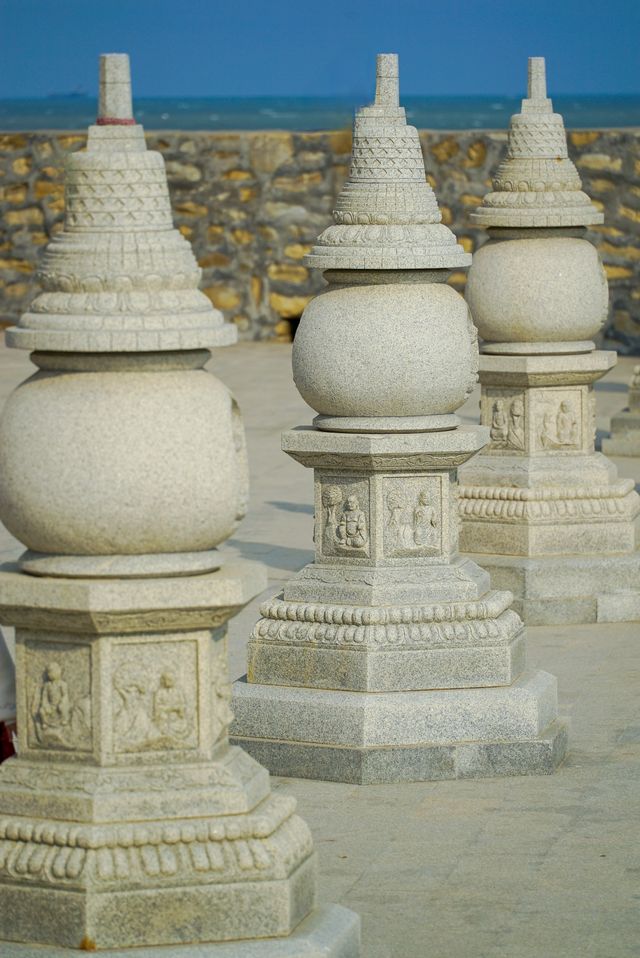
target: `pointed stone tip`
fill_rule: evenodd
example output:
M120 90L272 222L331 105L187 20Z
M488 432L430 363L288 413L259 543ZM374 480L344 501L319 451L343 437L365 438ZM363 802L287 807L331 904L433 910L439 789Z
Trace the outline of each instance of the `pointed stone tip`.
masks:
M530 57L528 60L528 99L547 99L546 74L545 57Z
M377 54L376 75L376 88L375 105L384 106L399 107L399 72L398 55L391 53Z
M122 124L127 125L136 123L133 116L129 55L120 53L109 53L100 55L100 69L98 125Z

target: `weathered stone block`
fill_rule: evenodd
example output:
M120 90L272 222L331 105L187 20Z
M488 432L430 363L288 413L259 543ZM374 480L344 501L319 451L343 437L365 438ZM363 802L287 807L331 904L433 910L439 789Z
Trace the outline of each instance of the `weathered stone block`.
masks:
M623 555L572 555L569 561L566 556L522 557L518 556L478 555L479 559L487 569L496 587L510 590L515 597L514 608L529 625L541 625L590 623L600 621L626 621L624 615L628 613L631 621L638 618L636 597L640 578L640 556L636 551ZM622 618L613 618L617 611Z
M376 694L275 688L240 682L233 687L236 723L232 728L233 739L276 774L366 784L506 774L532 774L552 772L565 755L566 727L556 719L556 686L554 677L540 673L525 673L508 688Z
M519 619L506 616L501 620L476 623L477 632L469 621L461 619L440 626L411 623L371 628L371 646L362 641L353 627L304 626L299 623L278 623L277 638L287 636L289 642L274 641L273 623L262 619L254 631L258 636L263 635L265 640L252 639L248 652L248 676L250 681L268 684L378 692L396 690L461 688L510 684L523 671L525 658L524 639ZM415 647L420 638L432 636L445 644L448 636L453 647L420 649ZM504 641L503 634L517 630L511 641ZM349 639L352 634L358 644L349 648ZM385 649L386 642L399 647ZM322 647L319 643L332 644L333 648Z
M165 958L357 958L360 954L360 920L352 911L334 905L320 907L299 924L289 937L284 938L264 939L259 941L237 940L232 942L173 945L163 946L162 953ZM38 945L3 942L3 958L44 958L42 946ZM100 952L104 958L131 958L130 949L110 949ZM68 949L49 946L46 951L46 958L69 958ZM136 958L157 958L157 948L144 946L136 948Z

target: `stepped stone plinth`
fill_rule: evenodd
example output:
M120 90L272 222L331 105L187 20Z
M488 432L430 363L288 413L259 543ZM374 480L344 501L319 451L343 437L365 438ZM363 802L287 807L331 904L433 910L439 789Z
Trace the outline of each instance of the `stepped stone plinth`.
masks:
M634 368L628 391L628 407L615 415L611 419L611 434L602 441L602 452L617 456L633 456L640 457L640 364Z
M0 622L15 626L19 754L0 766L0 954L5 958L50 958L94 950L106 955L181 958L280 958L297 955L358 956L358 918L342 908L315 909L315 860L311 836L289 796L271 794L268 772L228 740L231 695L227 667L226 622L266 585L264 567L252 562L226 562L219 549L246 512L248 474L242 417L228 389L204 369L212 347L233 342L234 334L198 287L200 272L188 243L173 227L164 165L160 154L147 151L142 128L132 118L128 57L108 54L101 61L100 114L83 151L71 155L66 173L66 225L47 247L41 270L42 292L6 339L11 346L30 349L37 372L11 394L0 422L0 519L28 549L15 561L0 568Z
M483 342L480 359L481 421L490 431L489 446L460 470L461 548L490 572L495 586L514 592L514 607L528 624L578 623L640 619L640 556L636 550L636 524L640 503L632 480L618 478L615 466L595 449L595 397L593 384L615 365L615 352L597 350L592 340L606 319L608 301L606 276L595 249L585 237L585 227L602 222L603 217L582 190L577 171L568 157L562 116L555 114L546 93L544 58L529 59L529 95L511 121L506 158L498 168L491 191L471 219L488 228L489 241L475 254L467 285L467 299Z
M465 267L471 262L441 218L434 192L427 183L419 138L399 105L397 56L378 56L376 102L356 115L350 176L337 201L333 225L323 232L306 261L324 272L328 287L306 307L293 344L293 373L298 390L318 414L313 424L283 433L283 450L315 473L315 560L287 582L282 593L264 604L250 641L247 677L234 685L232 738L276 774L366 783L552 771L565 752L565 729L557 718L555 678L543 672L526 671L523 627L507 592L492 590L488 574L474 562L459 556L456 470L488 442L487 427L462 427L456 413L477 382L478 340L464 299L445 282L451 269Z

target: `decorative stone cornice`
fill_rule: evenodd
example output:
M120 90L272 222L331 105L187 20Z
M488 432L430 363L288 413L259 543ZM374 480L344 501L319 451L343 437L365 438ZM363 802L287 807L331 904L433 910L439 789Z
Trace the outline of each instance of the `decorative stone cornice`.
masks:
M295 846L304 860L312 854L311 836L303 822L294 815L295 802L287 797L269 796L257 811L249 814L167 822L84 825L42 822L37 819L11 817L0 819L0 879L10 880L18 874L23 882L78 889L92 888L145 887L154 883L158 875L189 885L247 881L252 872L256 880L278 879L291 844Z
M472 258L457 243L454 234L441 223L441 216L433 190L426 180L424 163L418 132L414 127L407 125L405 111L399 104L398 79L398 58L396 54L380 54L377 59L376 95L374 104L360 110L355 119L350 175L336 202L334 213L335 224L324 231L305 261L307 265L321 269L364 269L371 270L448 268L468 266Z
M521 112L511 117L506 158L499 166L493 181L493 190L485 196L482 204L470 217L473 223L487 227L566 227L585 226L602 223L604 218L581 188L582 184L576 168L568 156L565 130L562 115L553 112L552 102L546 95L545 58L533 57L528 60L528 97L522 100Z
M128 55L108 54L101 57L99 114L96 124L90 127L86 149L68 157L65 182L65 223L63 231L53 238L45 253L39 275L43 290L17 325L6 333L9 346L50 351L107 352L141 352L204 348L229 344L236 339L236 332L198 288L201 273L188 241L174 228L163 156L146 148L143 128L133 119Z
M587 521L609 521L619 517L625 520L633 520L638 512L638 504L633 480L621 479L606 487L587 487L567 486L531 488L521 488L474 486L461 485L458 490L459 500L459 511L461 519L488 520L498 520L502 522L556 523L560 521L564 523Z

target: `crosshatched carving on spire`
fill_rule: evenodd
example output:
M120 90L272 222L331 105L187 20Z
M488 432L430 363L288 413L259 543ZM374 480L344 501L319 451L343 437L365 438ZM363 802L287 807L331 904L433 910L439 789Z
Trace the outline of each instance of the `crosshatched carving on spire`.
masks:
M456 268L470 265L470 257L456 241L454 234L443 224L435 195L426 179L424 162L418 131L407 124L405 110L399 104L398 58L396 54L380 54L377 59L375 100L373 104L358 111L355 119L350 174L336 201L333 226L324 231L305 261L309 266L322 269L401 269Z
M528 63L528 97L522 100L521 112L511 117L506 158L499 166L493 181L493 191L486 195L481 205L470 217L473 223L487 227L565 227L595 225L603 222L603 214L597 210L583 189L576 167L568 156L565 130L562 115L553 112L552 102L547 96L544 57L531 57Z

